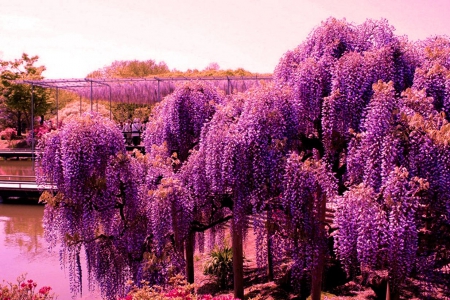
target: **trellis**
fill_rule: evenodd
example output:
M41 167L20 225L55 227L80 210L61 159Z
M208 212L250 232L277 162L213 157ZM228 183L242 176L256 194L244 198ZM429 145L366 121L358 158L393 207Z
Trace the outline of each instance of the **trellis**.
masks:
M34 121L34 86L45 88L55 89L56 93L56 108L57 112L56 121L58 127L59 108L58 97L60 89L72 91L80 96L80 112L82 97L90 100L91 111L93 111L93 104L96 100L98 111L98 100L109 101L110 109L110 119L112 119L112 102L147 104L150 105L162 100L162 98L173 92L176 86L185 82L194 81L206 81L221 90L228 95L244 91L252 87L259 86L262 82L273 80L268 76L243 76L239 77L235 76L217 77L212 76L210 77L165 77L161 78L157 77L143 78L104 78L62 79L26 80L16 82L18 83L31 84L31 117ZM31 132L34 136L34 122L31 122ZM34 151L34 139L32 139L32 148Z

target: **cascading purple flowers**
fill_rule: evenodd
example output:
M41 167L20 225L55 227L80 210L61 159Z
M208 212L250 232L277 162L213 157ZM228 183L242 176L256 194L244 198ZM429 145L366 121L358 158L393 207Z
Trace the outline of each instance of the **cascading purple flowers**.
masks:
M334 252L350 277L382 270L387 272L391 291L398 294L414 269L426 280L437 282L430 274L436 274L449 263L450 177L449 141L450 77L450 40L441 36L415 44L393 34L394 29L385 21L368 20L359 26L331 18L311 32L306 41L282 57L274 73L274 82L226 97L209 84L194 82L182 84L154 108L144 135L146 156L125 154L122 135L113 123L94 115L73 119L60 130L47 134L42 140L36 181L42 186L52 182L58 189L44 193L46 237L54 244L58 240L63 242L63 261L67 262L74 287L79 286L79 254L83 245L87 255L90 277L100 283L102 292L111 298L122 292L125 278L142 279L165 284L174 270L180 271L193 255L194 232L200 249L205 243L205 230L210 229L208 245L212 246L224 233L224 224L231 219L233 240L238 246L251 223L256 236L257 262L260 268L276 268L284 258L290 261L293 278L296 282L310 274L313 282L320 282L321 267L326 263L328 232L333 230ZM326 224L326 209L335 210L333 224ZM144 86L133 86L136 95L143 92Z
M85 249L88 268L88 276L92 284L98 283L103 295L108 298L125 292L125 282L137 274L139 267L135 262L142 254L141 246L145 238L147 223L139 199L139 186L143 181L143 168L137 159L129 157L126 153L122 134L113 121L94 114L86 114L81 117L72 119L59 130L50 133L42 139L40 146L44 151L37 158L37 182L42 185L53 184L57 187L55 191L45 192L41 199L47 203L44 216L44 226L47 239L54 245L58 240L62 247L62 262L68 265L73 292L77 292L81 286L80 251Z

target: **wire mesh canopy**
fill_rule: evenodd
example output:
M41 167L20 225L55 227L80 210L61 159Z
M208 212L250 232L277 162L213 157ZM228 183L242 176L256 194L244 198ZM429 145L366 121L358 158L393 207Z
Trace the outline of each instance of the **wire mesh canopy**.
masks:
M167 95L173 92L177 85L190 81L205 81L228 94L233 94L238 92L242 92L252 87L260 85L262 81L271 81L271 77L246 76L238 77L230 77L190 77L160 78L156 77L146 78L95 78L73 79L56 79L34 80L24 80L19 82L47 88L71 90L79 95L92 101L105 100L109 101L126 103L149 104L157 102Z

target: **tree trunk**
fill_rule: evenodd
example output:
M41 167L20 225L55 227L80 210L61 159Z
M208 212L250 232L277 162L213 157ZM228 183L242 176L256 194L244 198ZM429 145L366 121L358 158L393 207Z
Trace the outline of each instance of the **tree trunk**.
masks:
M268 225L267 240L267 256L268 254L267 260L268 258L267 264L268 262L267 269L267 276L268 282L272 281L274 280L273 259L272 250L273 252L272 241L271 237L273 232L273 228L272 227L273 225L271 221L271 211L270 207L267 213L267 221Z
M18 111L17 118L17 136L21 136L22 134L21 113L22 112Z
M326 195L322 192L319 186L317 190L316 196L318 200L318 216L319 222L317 227L313 229L315 233L313 238L319 243L318 252L315 261L317 262L313 264L311 272L312 280L311 285L311 300L321 300L321 292L323 272L325 259L325 252L326 238L324 225L325 223L326 201Z
M194 242L195 234L194 232L190 232L187 238L185 243L186 263L186 274L188 283L194 283Z
M311 300L320 300L321 298L321 294L322 280L324 264L324 250L320 249L318 254L317 263L313 266L312 273L312 281L311 296Z
M389 283L390 282L387 282L386 291L386 300L391 300L390 290Z
M232 241L233 263L233 267L234 289L234 297L240 299L244 299L243 276L243 244L242 229L237 227L235 223L235 219L233 217L232 226Z
M386 286L386 300L399 300L400 297L399 296L398 290L394 291L391 291L389 283L389 279Z

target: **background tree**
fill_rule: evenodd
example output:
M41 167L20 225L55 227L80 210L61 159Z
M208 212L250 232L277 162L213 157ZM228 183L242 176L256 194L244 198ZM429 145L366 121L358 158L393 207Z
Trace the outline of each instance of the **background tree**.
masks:
M34 80L43 79L42 74L45 70L45 66L34 66L39 58L37 55L31 57L24 53L21 58L13 61L0 61L2 67L2 71L0 75L1 80L0 91L0 100L6 111L11 113L15 117L18 135L20 136L22 132L22 122L25 122L29 127L31 120L31 86L27 84L21 84L13 82L16 80ZM34 112L35 116L44 116L49 108L49 93L46 89L39 87L34 87Z
M88 78L131 78L136 77L141 78L165 73L169 72L169 68L164 61L158 63L153 60L140 61L136 60L131 60L129 61L114 61L111 65L95 71L87 75Z
M158 62L151 60L140 61L138 60L130 60L128 61L115 61L110 65L90 73L85 77L90 78L142 78L169 73L171 71L164 61ZM149 116L145 111L146 105L131 103L114 103L112 109L112 113L116 121L123 122L128 119L132 120L135 118L140 118L141 122Z

